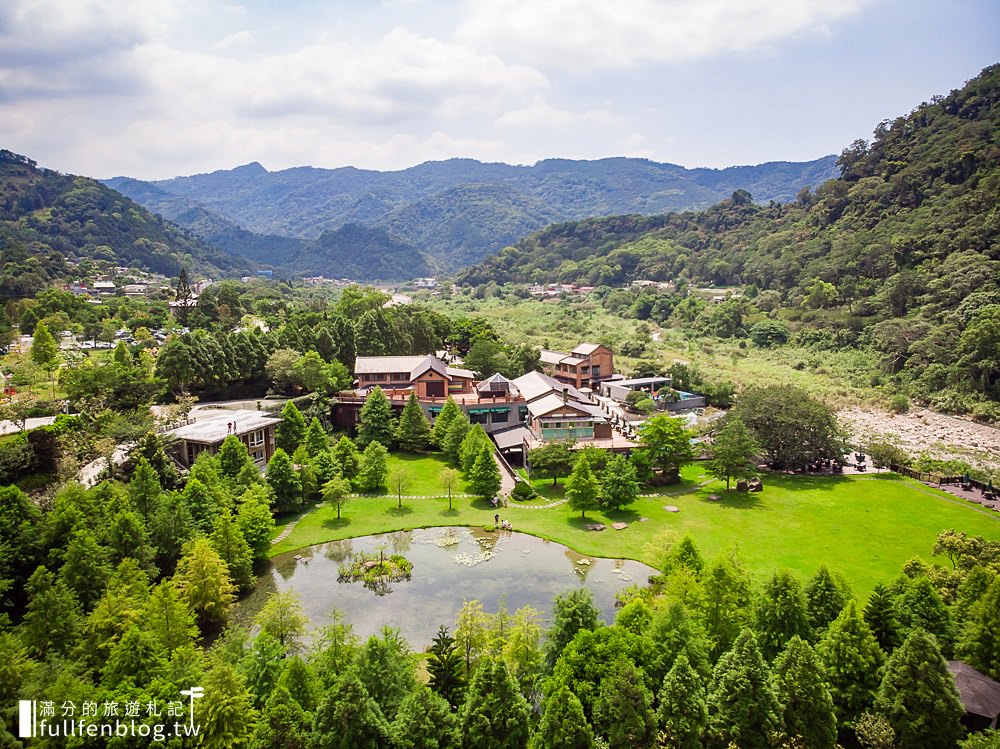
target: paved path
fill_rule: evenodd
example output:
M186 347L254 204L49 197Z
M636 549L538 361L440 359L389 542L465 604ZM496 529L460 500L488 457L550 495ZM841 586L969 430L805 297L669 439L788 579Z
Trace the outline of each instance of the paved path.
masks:
M25 424L25 429L21 430L19 422L15 422L7 420L0 420L0 435L6 435L16 433L23 431L29 431L38 427L49 425L53 424L56 417L50 416L48 417L35 417L26 419Z

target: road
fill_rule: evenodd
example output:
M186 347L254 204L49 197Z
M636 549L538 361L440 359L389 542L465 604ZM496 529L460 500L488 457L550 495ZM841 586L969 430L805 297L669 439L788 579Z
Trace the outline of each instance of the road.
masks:
M0 420L0 435L7 435L16 433L21 431L29 431L35 428L48 425L54 423L56 417L35 417L26 419L24 430L20 429L20 424L7 420Z

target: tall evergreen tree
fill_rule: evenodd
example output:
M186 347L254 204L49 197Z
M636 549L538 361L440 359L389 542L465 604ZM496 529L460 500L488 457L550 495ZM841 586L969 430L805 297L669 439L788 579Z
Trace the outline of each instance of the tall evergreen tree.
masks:
M266 702L255 728L251 743L252 749L308 749L311 745L311 728L312 716L293 697L285 687L277 686L271 693Z
M293 401L289 399L284 406L281 413L282 420L275 429L275 446L289 454L293 454L306 437L307 426L303 415Z
M443 449L449 461L456 466L461 467L461 448L471 428L471 424L465 414L461 413L453 419L448 429L444 442Z
M176 585L169 579L165 579L153 588L143 608L141 621L145 630L149 632L162 651L170 657L178 650L194 645L198 632L194 616L177 589Z
M384 626L380 637L370 636L359 655L357 673L368 693L380 708L386 719L390 721L394 719L401 703L406 695L413 691L416 685L416 665L406 641L400 634L399 630Z
M858 612L855 601L851 600L838 617L830 626L818 645L817 650L827 676L827 680L837 713L838 722L842 726L854 721L871 705L879 682L879 673L885 657L869 628Z
M236 518L236 522L240 532L250 549L255 562L266 560L275 528L275 522L270 510L270 495L266 487L258 484L245 492L242 496Z
M451 425L457 417L464 415L452 397L448 395L440 411L435 418L432 429L431 442L440 450L444 451L448 431Z
M429 686L449 703L453 709L457 709L464 701L465 680L463 674L463 663L455 643L455 639L449 635L447 626L441 625L433 641L427 661L427 670L430 677Z
M483 444L475 461L468 475L469 485L475 495L484 498L496 496L499 492L502 485L501 475L494 457L492 445L488 444Z
M545 649L547 668L551 670L562 651L581 630L596 630L600 624L600 613L595 604L590 589L583 587L556 596L553 602L552 623L548 631Z
M701 609L703 622L710 646L710 660L714 662L725 652L729 650L742 629L750 625L752 616L752 593L749 573L743 565L737 553L733 550L716 558L705 572L703 578L704 596Z
M218 461L220 474L231 483L236 481L244 469L248 466L256 468L245 444L235 435L230 434L224 439L218 451Z
M959 643L958 652L969 664L996 679L1000 679L1000 575L996 575L983 596L970 609Z
M863 616L877 642L886 653L890 653L900 644L899 625L896 615L893 598L887 587L880 583L875 586L864 609Z
M724 748L734 743L742 749L768 749L773 746L776 735L781 730L780 709L771 681L771 675L751 630L744 630L736 640L732 649L721 657L715 667L707 698L709 746Z
M452 712L448 703L440 696L425 685L419 685L403 698L391 727L394 749L460 749L461 743L457 718Z
M330 447L327 435L322 425L317 417L313 417L308 426L303 442L310 457L314 458L322 452L328 451Z
M50 379L59 359L59 345L43 321L39 321L34 330L33 339L30 350L30 358L35 364L48 373Z
M162 489L159 476L152 467L147 459L141 456L131 478L128 488L129 497L133 506L140 515L144 523L148 526L151 522L158 507Z
M102 595L110 573L106 550L98 544L92 533L85 528L80 528L72 532L65 554L64 563L59 572L59 576L76 596L85 611L90 611Z
M157 550L155 562L162 574L171 574L182 554L184 544L196 531L188 509L187 497L179 491L164 493L150 528L150 538Z
M837 725L832 698L826 685L825 674L812 648L807 642L797 636L792 638L775 661L773 668L775 689L783 720L785 734L806 749L833 749L837 738Z
M899 619L902 636L907 637L914 629L922 629L935 636L940 647L946 655L950 655L954 638L954 624L950 612L931 581L924 575L908 582L903 592L894 602Z
M331 689L324 695L316 712L313 729L316 745L337 749L382 749L389 745L391 732L389 724L353 669L341 673Z
M381 442L374 440L369 442L362 455L360 468L357 480L359 487L364 491L375 492L385 487L388 479L388 451Z
M581 511L581 517L585 519L585 514L588 509L593 510L599 508L600 484L592 472L585 456L581 456L576 462L572 471L566 482L566 496L572 509Z
M657 728L656 717L652 707L653 697L644 682L643 674L628 658L622 657L615 662L602 680L593 710L593 726L596 733L605 737L611 749L637 749L654 746Z
M691 619L686 608L682 603L674 601L656 614L650 627L648 634L654 646L655 658L650 662L643 665L649 673L654 683L660 683L679 656L684 655L690 665L706 680L710 675L711 668L708 656L708 646L703 632L698 624Z
M276 513L290 512L294 511L302 505L303 493L301 480L288 455L283 449L277 448L268 463L266 474L266 480L273 493L274 499L274 509Z
M206 674L204 685L205 693L196 710L196 720L201 728L201 745L209 749L241 749L248 746L254 731L258 713L252 706L250 693L240 671L220 658L214 661L212 668Z
M255 581L253 573L253 555L237 524L229 511L225 510L217 516L211 537L212 546L226 564L231 579L236 587L242 591L246 591L252 588Z
M821 565L814 577L806 584L805 592L809 622L815 638L820 637L822 633L835 618L839 615L850 596L850 591L845 589L833 576L825 565Z
M480 454L482 450L482 446L491 444L489 439L485 431L481 425L476 424L469 429L459 448L459 454L462 471L468 476Z
M341 437L334 447L333 452L334 456L344 478L350 480L356 477L360 468L360 454L356 446L352 440L345 435Z
M366 447L372 442L377 441L387 448L392 448L395 431L395 421L391 404L381 387L375 386L370 392L360 411L357 432L357 441L360 447Z
M755 612L755 629L760 639L760 646L766 658L773 659L793 636L797 635L807 640L811 635L806 602L800 582L787 570L778 570L765 585L758 600Z
M216 498L205 484L196 477L191 477L185 486L182 497L183 504L194 528L208 534L213 527L215 518L221 509Z
M875 699L875 709L887 718L895 731L899 746L926 749L951 749L964 732L960 721L964 712L955 683L933 635L915 628L889 659Z
M431 440L431 426L419 403L415 392L411 391L410 395L399 419L395 434L395 439L401 450L412 452L420 452L425 450L429 447Z
M594 742L593 732L585 717L581 703L569 688L560 686L546 698L542 705L542 714L532 747L539 749L592 749Z
M173 579L178 591L198 618L203 633L208 627L223 624L235 599L235 588L230 579L227 566L214 549L208 539L200 537L192 541L177 566L177 570Z
M703 745L701 738L707 725L708 717L706 698L705 681L702 675L692 667L686 655L682 652L675 660L671 669L664 677L658 696L658 721L667 745L676 749L702 749Z
M485 657L480 662L467 690L466 700L460 715L462 744L465 749L521 749L526 746L529 738L531 709L524 697L520 694L516 683L503 660Z
M77 641L82 626L79 604L66 584L44 566L39 566L27 582L28 607L23 622L23 639L31 654L38 658L43 659L53 656L66 656Z

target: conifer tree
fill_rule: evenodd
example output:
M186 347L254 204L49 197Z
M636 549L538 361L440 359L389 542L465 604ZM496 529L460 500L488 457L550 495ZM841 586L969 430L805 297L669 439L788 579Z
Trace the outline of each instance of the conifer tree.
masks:
M462 471L468 476L480 454L482 445L490 443L489 439L481 425L477 424L471 427L462 441L459 451Z
M285 666L276 684L276 689L287 689L291 697L311 716L320 701L320 683L317 675L311 664L298 656L293 656L285 659Z
M579 630L596 630L600 624L600 613L593 600L593 595L589 588L584 587L561 594L557 594L553 602L552 623L547 633L545 648L547 668L551 670L562 651L574 638Z
M215 518L221 509L215 497L204 483L196 477L191 477L188 481L182 494L184 506L194 528L208 534L213 527Z
M895 604L902 636L907 637L912 630L922 629L935 636L940 647L946 655L950 655L954 638L954 623L950 613L933 584L925 575L908 582L900 596L896 599Z
M110 686L117 686L127 679L138 687L146 687L158 674L163 665L157 642L145 627L141 628L137 625L132 625L122 636L119 641L112 646L107 660L102 670L103 682Z
M370 696L378 705L386 719L390 721L394 719L404 697L412 691L416 685L416 667L407 642L400 634L399 630L386 626L381 631L381 636L370 636L358 656L358 676Z
M825 674L811 646L796 635L789 641L784 650L775 661L773 668L775 689L784 725L785 735L809 749L833 749L837 738L837 725L833 702L825 681Z
M23 623L23 638L31 654L40 659L56 656L65 656L76 643L82 625L79 604L66 584L44 566L39 566L27 581L28 606Z
M293 697L287 689L279 685L272 691L265 704L259 720L256 725L251 744L254 749L308 749L311 745L311 728L312 716Z
M391 732L390 726L378 706L368 693L354 670L350 669L341 673L333 686L321 700L314 719L314 739L317 745L334 749L382 749L389 744Z
M706 699L705 681L702 675L691 666L686 654L680 653L664 678L658 696L658 718L660 727L668 746L678 749L702 749L703 745L701 737L705 730L708 718Z
M281 414L282 420L277 426L275 432L275 446L289 454L293 454L305 438L307 427L304 416L292 400L288 400L282 409Z
M217 516L211 537L212 545L221 558L225 562L234 585L242 591L246 591L252 588L255 581L253 573L253 555L250 548L229 511L225 510Z
M250 549L255 562L265 560L271 547L271 540L275 530L275 522L270 509L270 495L266 487L257 485L245 492L242 496L236 518L236 522L240 532Z
M462 464L461 459L461 449L466 437L471 429L471 424L466 416L462 413L455 417L448 429L445 439L443 449L449 461L454 465L461 468Z
M356 477L360 468L360 455L356 446L352 440L345 435L337 442L333 449L334 457L344 478L350 480Z
M686 608L682 603L675 601L657 612L649 629L648 635L654 646L655 657L648 663L643 664L654 683L660 683L679 656L684 655L690 664L706 681L711 673L707 642L701 627L691 619Z
M318 454L329 450L329 441L326 433L317 417L313 417L308 426L303 442L310 458L315 458Z
M581 456L576 462L572 471L566 482L565 494L572 509L581 511L581 517L585 519L585 514L588 509L593 510L599 508L600 484L592 472L585 456Z
M315 476L318 487L322 487L326 482L336 477L341 476L341 470L331 450L328 448L320 451L311 458L310 465L312 471Z
M460 749L461 745L457 717L453 714L449 705L444 699L425 685L419 685L404 697L391 727L394 749Z
M227 566L206 538L200 537L193 540L178 563L176 572L173 579L181 596L198 618L199 625L203 633L207 628L224 623L235 599L235 588L230 579Z
M395 434L395 439L401 450L412 452L420 452L425 450L429 447L431 439L431 426L419 403L415 392L411 391L410 395L399 419Z
M964 712L955 683L933 635L915 628L889 659L875 699L875 709L886 717L894 729L899 746L926 749L951 749L964 732L960 721Z
M996 575L983 596L970 609L959 643L958 652L970 665L995 679L1000 679L1000 575Z
M781 727L780 708L771 683L771 675L751 630L744 630L736 640L732 649L724 654L715 666L707 700L708 714L708 733L711 739L711 746L727 747L731 742L743 749L764 749L773 745L775 736Z
M110 572L105 548L99 545L91 532L85 528L77 528L70 537L59 576L75 595L85 611L90 611L103 594Z
M179 491L166 492L161 499L160 506L153 519L150 531L151 542L157 549L155 563L163 574L171 574L182 554L184 544L196 531L188 509L187 497Z
M759 637L760 647L766 658L773 659L793 636L797 635L807 640L811 635L806 602L800 582L787 570L778 570L765 585L758 600L755 613L755 629Z
M464 415L453 398L449 395L435 419L433 423L431 441L439 450L444 450L447 436L449 428L456 418Z
M464 701L465 680L462 673L463 669L463 663L455 643L455 639L449 635L448 627L441 625L430 649L430 654L427 660L427 670L430 677L428 686L449 703L453 709L457 709Z
M209 749L241 749L248 746L254 731L258 713L252 706L251 697L241 672L221 658L215 660L212 667L206 674L204 685L204 696L196 708L196 721L201 727L201 745Z
M497 495L502 485L501 474L494 458L492 446L488 444L482 444L477 457L468 475L469 485L475 495L484 498L489 498Z
M133 474L128 487L129 498L133 506L140 515L147 526L152 520L158 508L159 500L162 493L162 489L158 475L145 457L140 457L139 461Z
M391 404L381 387L375 386L371 391L360 411L357 432L357 441L359 446L366 447L372 442L377 441L387 448L392 448L396 425Z
M505 663L501 660L486 656L480 662L467 690L466 700L460 715L462 746L466 749L521 749L526 746L529 738L531 708L519 690Z
M849 590L844 590L825 565L821 565L818 571L805 587L805 592L809 621L814 637L818 638L833 620L839 615L850 596Z
M560 686L549 695L542 704L542 715L532 746L538 749L591 749L594 745L594 737L592 729L586 719L580 700L565 686Z
M303 492L301 480L288 455L283 449L277 448L267 465L266 480L274 496L274 511L280 513L294 511L302 505Z
M220 474L231 483L235 482L247 465L257 470L245 444L235 435L230 434L223 440L218 452L218 462Z
M176 651L193 645L198 632L194 616L183 599L174 583L169 579L165 579L153 588L144 606L141 619L144 629L149 632L159 646L169 657Z
M387 465L388 451L380 441L369 442L362 455L360 469L357 481L361 489L371 492L375 492L385 487L388 479L388 469Z
M43 321L38 321L33 334L33 339L30 350L30 357L33 362L48 373L50 379L59 359L59 345ZM53 395L54 393L54 382L53 384Z
M893 598L887 587L880 583L875 586L864 609L863 616L877 642L885 653L890 653L900 644L899 625L896 615Z
M726 489L730 490L730 480L734 478L739 479L750 478L757 473L757 461L762 452L760 444L740 418L733 416L726 419L725 424L715 437L709 448L708 470L717 480L726 480Z
M657 729L656 717L652 707L652 695L644 683L643 674L628 658L620 657L613 665L601 681L598 695L593 708L593 726L596 733L606 737L609 746L618 749L628 749L632 747L648 747L653 745Z
M885 657L869 628L858 612L855 601L851 600L835 621L830 626L818 645L817 651L827 676L827 680L837 713L838 722L842 726L856 720L872 703L879 680L879 672Z
M703 588L704 596L701 608L703 622L710 646L710 660L714 662L725 652L729 650L742 629L750 625L752 618L752 596L750 576L735 550L716 557L703 576Z

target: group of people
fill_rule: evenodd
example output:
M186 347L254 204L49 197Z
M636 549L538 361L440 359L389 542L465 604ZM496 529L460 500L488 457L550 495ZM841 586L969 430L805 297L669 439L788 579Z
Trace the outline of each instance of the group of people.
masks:
M501 519L498 513L495 516L495 527L505 530L512 530L512 526L510 522L504 519L504 520Z

